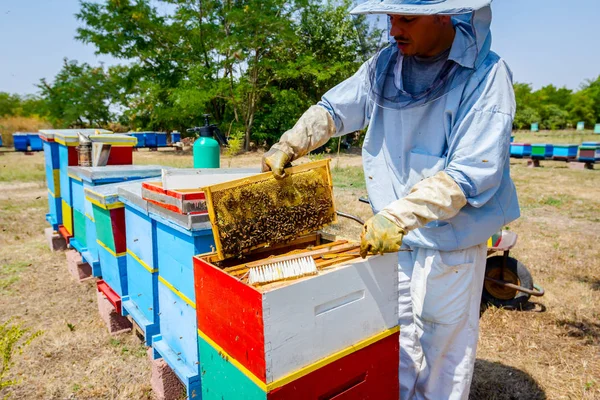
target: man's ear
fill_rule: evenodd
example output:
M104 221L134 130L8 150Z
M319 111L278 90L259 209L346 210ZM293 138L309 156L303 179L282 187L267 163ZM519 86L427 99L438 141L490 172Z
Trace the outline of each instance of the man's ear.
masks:
M446 25L451 24L451 16L441 15L437 15L436 18L436 22L441 25L445 26Z

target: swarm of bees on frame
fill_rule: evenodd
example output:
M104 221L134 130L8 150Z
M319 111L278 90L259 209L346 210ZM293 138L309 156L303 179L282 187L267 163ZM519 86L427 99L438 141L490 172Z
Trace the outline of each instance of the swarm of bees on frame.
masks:
M216 223L223 252L227 257L238 257L256 246L282 243L292 239L299 235L317 230L336 219L331 192L326 176L316 170L307 170L279 180L269 177L264 180L226 189L213 193L213 205L216 215Z

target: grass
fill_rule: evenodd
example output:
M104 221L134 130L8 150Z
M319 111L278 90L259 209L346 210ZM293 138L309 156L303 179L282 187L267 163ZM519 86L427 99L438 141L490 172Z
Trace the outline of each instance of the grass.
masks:
M480 336L471 399L515 400L544 399L600 399L600 191L600 171L572 170L564 163L544 161L541 168L527 168L525 160L512 160L512 175L518 190L523 216L508 227L519 235L518 246L510 253L529 268L536 283L545 288L546 296L532 300L532 309L526 313L489 308L481 318ZM5 154L0 161L12 169L0 172L5 179L0 180L0 279L12 281L4 288L0 287L0 322L12 318L33 330L44 329L44 335L34 341L17 361L11 373L23 382L7 391L13 398L147 399L151 397L149 365L145 358L145 346L132 334L110 338L97 312L94 282L78 284L68 275L64 254L49 252L41 232L45 229L46 191L44 184L39 182L39 166L43 165L43 155ZM372 215L369 206L358 201L359 197L366 194L359 156L342 156L333 172L337 208L365 219ZM149 152L144 150L135 153L135 163L156 164L191 167L190 154L177 155L173 152ZM223 166L260 168L260 154L246 154L223 159ZM362 227L354 221L341 220L328 231L354 239L358 238Z
M521 143L530 143L535 144L539 143L558 144L579 144L590 141L595 142L600 142L600 135L594 134L592 130L577 131L573 130L559 131L553 131L543 130L538 132L522 131L516 131L514 134L514 142Z

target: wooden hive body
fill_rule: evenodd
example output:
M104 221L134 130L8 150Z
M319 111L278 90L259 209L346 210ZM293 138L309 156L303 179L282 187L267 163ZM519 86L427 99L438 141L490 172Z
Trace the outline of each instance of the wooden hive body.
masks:
M89 192L94 199L100 204L104 201L102 197L95 198L94 190L105 185L160 175L162 166L140 166L124 165L122 166L92 167L69 167L69 179L71 192L73 231L71 232L74 236L71 240L71 246L80 252L85 261L91 266L94 276L100 276L100 261L93 207L86 193Z
M45 158L45 171L48 193L48 201L49 211L46 215L46 221L50 224L54 231L58 231L58 227L62 224L62 212L60 186L60 171L58 145L55 141L53 132L48 134L42 130L39 135L43 142L42 144Z
M528 157L531 155L532 149L531 144L525 143L514 143L514 142L510 144L510 154L511 156L519 158L524 157Z
M553 158L560 160L573 159L577 157L578 146L573 144L558 144L554 145L553 154Z
M260 381L270 384L344 349L369 338L397 328L397 263L394 254L358 260L322 272L317 275L258 288L245 284L209 262L207 257L194 257L198 324L199 335L215 343ZM219 295L222 301L214 302Z

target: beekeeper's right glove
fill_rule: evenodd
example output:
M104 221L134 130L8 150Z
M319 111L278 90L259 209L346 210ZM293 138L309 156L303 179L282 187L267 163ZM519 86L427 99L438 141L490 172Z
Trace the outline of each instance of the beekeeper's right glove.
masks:
M403 237L406 233L404 229L399 227L396 223L379 214L372 217L364 224L361 236L360 253L361 257L365 258L369 253L374 254L378 254L398 252L402 244Z

